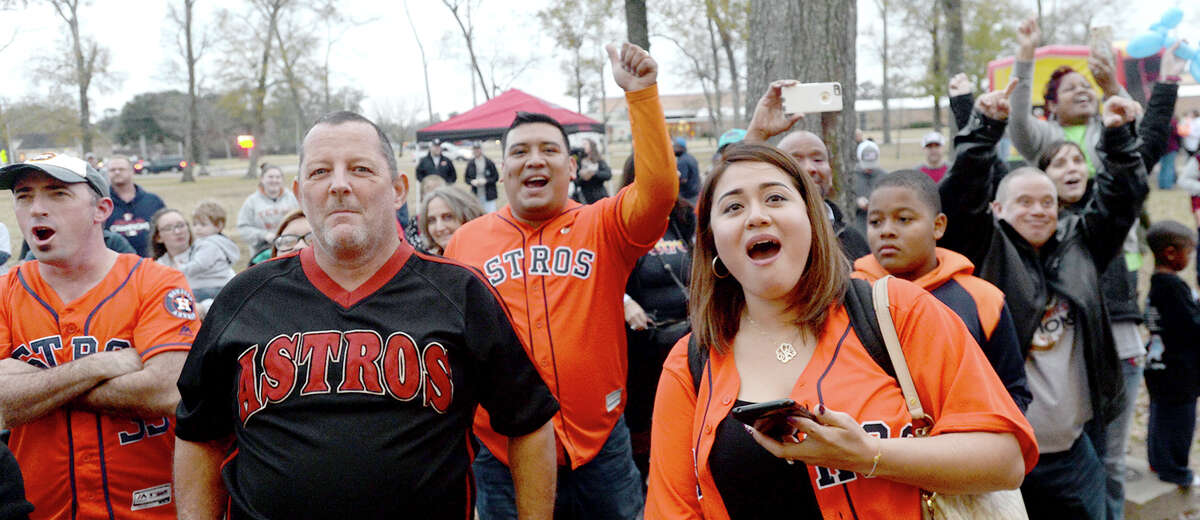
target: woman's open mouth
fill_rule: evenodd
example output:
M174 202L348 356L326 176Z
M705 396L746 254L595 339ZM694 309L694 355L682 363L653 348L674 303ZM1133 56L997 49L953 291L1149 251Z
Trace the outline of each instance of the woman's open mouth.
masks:
M754 241L746 248L747 254L751 260L757 263L770 261L778 255L781 249L781 244L777 239L771 238L763 238Z

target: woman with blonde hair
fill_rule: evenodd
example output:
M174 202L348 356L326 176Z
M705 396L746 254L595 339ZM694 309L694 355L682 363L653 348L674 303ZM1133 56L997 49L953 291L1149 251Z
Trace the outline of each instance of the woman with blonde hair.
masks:
M465 223L483 215L484 210L478 199L458 188L451 186L445 186L426 193L422 201L419 222L421 235L425 240L424 249L428 252L441 255L454 232Z
M701 191L689 299L696 353L689 355L689 338L680 339L664 364L654 410L646 518L764 518L785 511L793 518L921 518L921 490L957 494L1016 488L1038 459L1035 435L959 318L930 295L909 282L892 278L886 282L892 316L917 393L933 423L928 437L912 438L915 427L896 379L879 366L855 333L842 300L849 286L849 267L827 217L818 188L793 159L771 146L738 143L727 149ZM736 406L777 400L788 397L797 403L784 422L787 433L764 433L738 422L730 412ZM688 364L695 359L706 360L695 372Z

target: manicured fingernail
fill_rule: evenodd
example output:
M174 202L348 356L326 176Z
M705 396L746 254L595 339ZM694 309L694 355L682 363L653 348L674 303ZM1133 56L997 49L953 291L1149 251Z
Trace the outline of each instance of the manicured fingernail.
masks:
M826 413L826 409L823 404L820 404L818 408L818 410L819 414L823 415Z
M743 425L747 433L752 435L754 431L754 430L751 426L747 425Z

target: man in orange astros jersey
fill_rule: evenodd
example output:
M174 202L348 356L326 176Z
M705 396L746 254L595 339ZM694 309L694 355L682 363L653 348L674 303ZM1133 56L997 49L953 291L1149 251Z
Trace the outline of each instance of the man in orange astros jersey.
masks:
M562 408L553 418L559 465L556 511L582 518L636 518L643 502L642 485L632 459L628 431L622 420L627 367L622 297L626 281L636 261L662 237L677 195L679 180L656 86L657 64L643 49L629 43L608 49L615 80L626 92L635 149L636 181L613 196L585 206L569 201L566 193L576 168L564 129L554 119L541 114L519 113L503 137L502 177L510 206L467 223L456 232L446 250L446 256L480 268L510 309L514 328L524 340L529 356ZM475 464L480 519L516 518L505 438L492 431L485 411L476 414L475 432L483 444Z
M0 276L0 413L12 430L10 445L24 474L27 498L35 507L31 519L174 519L176 514L171 477L174 411L179 399L175 384L198 324L192 296L182 273L135 255L115 253L104 246L102 228L113 207L106 178L80 159L45 153L28 161L0 168L0 189L12 189L18 224L36 258Z

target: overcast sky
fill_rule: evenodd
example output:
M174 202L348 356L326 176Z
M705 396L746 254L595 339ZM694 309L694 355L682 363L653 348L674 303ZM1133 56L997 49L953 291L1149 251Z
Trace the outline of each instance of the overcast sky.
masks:
M369 96L363 110L370 116L374 102L425 105L420 56L400 1L344 0L340 5L345 14L372 21L347 30L334 47L332 80L335 86L354 85ZM170 89L185 90L186 83L169 78L167 63L175 53L174 34L167 29L167 0L96 0L81 10L82 33L95 37L110 50L117 78L107 92L92 91L94 119L102 117L106 109L117 110L138 93ZM511 85L574 110L574 99L564 95L566 81L558 63L563 58L553 54L554 41L542 31L534 13L553 0L485 0L474 15L480 55L489 56L501 50L533 60L533 64ZM411 0L408 5L430 63L430 78L434 110L444 115L473 107L468 62L457 25L448 10L436 0ZM0 46L15 36L12 44L0 54L0 97L10 101L49 89L49 85L34 85L30 73L36 56L53 47L56 39L66 28L50 6L34 1L23 11L0 13ZM654 39L651 51L662 65L659 90L665 93L699 92L699 87L683 77L684 60L668 41ZM1153 23L1174 0L1142 0L1128 18L1130 31L1143 29ZM243 5L235 0L199 0L197 8L198 25L212 25L218 8L224 7L244 13ZM872 27L879 28L873 0L859 0L860 48ZM878 64L865 51L859 54L858 80L879 79ZM1178 31L1193 42L1200 39L1200 24ZM1200 23L1200 9L1187 1L1188 21ZM210 78L201 84L207 91L221 87ZM608 91L612 96L620 91L609 78ZM1133 34L1116 34L1117 39L1126 39Z

